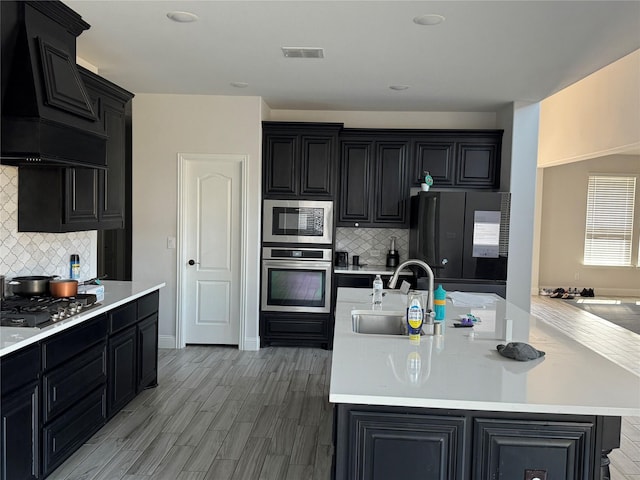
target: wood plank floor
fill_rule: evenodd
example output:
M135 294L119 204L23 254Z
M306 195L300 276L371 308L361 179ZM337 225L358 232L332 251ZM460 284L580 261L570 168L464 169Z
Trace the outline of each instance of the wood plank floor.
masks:
M332 454L332 411L328 399L332 352L310 348L271 347L255 352L242 352L230 347L191 346L181 350L161 350L159 356L159 387L142 392L48 478L55 480L202 480L206 479L277 480L329 480ZM639 357L635 342L640 342L640 335L631 336L610 328L611 324L578 309L543 297L532 297L532 313L566 331L574 331L588 321L588 335L578 334L584 344L593 338L594 348L607 348L611 358L627 367L635 365ZM623 418L622 447L612 453L612 480L640 480L640 417ZM612 349L616 341L625 341L626 350L618 348ZM609 343L600 340L605 334Z

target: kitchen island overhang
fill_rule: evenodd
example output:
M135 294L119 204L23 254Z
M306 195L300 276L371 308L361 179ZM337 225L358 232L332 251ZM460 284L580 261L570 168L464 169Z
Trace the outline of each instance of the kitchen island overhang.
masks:
M499 298L484 308L454 307L448 302L445 332L441 337L423 336L419 345L412 344L407 337L353 333L351 326L351 311L371 308L368 290L340 288L338 292L333 359L329 400L336 405L336 462L336 478L366 478L384 473L384 464L392 465L394 457L379 453L393 450L399 445L419 445L422 452L430 451L434 462L440 465L429 478L488 478L497 473L504 478L523 478L527 471L567 469L573 472L565 478L604 479L608 463L607 452L619 445L621 415L640 415L640 378L625 370L548 325ZM513 331L513 341L524 341L547 353L545 357L528 362L519 362L501 357L495 349ZM471 311L483 321L471 329L453 328L453 320ZM395 310L405 307L406 298L395 291L385 295L384 309ZM517 451L519 455L526 451L531 458L521 463L503 456ZM557 453L546 460L536 460L542 451ZM421 476L431 467L416 466ZM406 478L412 478L412 471L402 471Z

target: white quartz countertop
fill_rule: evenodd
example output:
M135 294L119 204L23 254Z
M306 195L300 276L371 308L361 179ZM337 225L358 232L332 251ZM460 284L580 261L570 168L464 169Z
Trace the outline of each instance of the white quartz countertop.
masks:
M520 309L491 294L482 294L482 298L494 297L496 302L484 307L455 307L447 299L447 313L442 336L422 336L419 345L412 344L407 336L377 335L353 333L351 323L351 310L372 308L368 289L338 288L329 400L333 403L365 404L492 411L623 416L640 416L640 378ZM511 341L522 341L546 352L546 356L533 361L521 362L502 357L495 349L511 334ZM406 308L406 296L393 289L384 297L383 310L402 310ZM472 313L483 321L472 328L454 328L453 324L465 313Z
M333 271L337 274L357 274L374 275L378 274L383 275L393 275L396 267L388 267L384 265L368 265L355 266L353 265L348 265L344 267L335 266ZM412 272L404 269L400 274L400 276L411 276Z
M41 329L37 328L17 327L0 327L0 357L37 342L86 321L112 309L164 287L166 283L113 281L103 281L105 289L104 300L99 302L98 306L84 312Z

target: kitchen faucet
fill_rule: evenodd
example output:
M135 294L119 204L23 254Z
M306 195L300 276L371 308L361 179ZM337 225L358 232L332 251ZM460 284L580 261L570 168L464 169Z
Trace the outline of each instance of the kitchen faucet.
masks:
M400 273L406 266L413 265L421 267L426 273L428 277L428 309L430 312L434 312L434 301L433 297L434 287L434 278L433 271L426 262L416 259L409 259L398 265L391 278L388 283L388 288L392 289L395 288Z

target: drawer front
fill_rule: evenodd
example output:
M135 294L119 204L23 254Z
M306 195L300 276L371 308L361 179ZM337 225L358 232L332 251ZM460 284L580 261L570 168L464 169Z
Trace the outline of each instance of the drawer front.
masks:
M1 365L0 370L0 382L2 395L19 388L31 382L37 380L40 370L40 346L35 344L3 357L0 361Z
M328 332L328 320L324 319L314 320L307 319L301 320L291 320L269 319L265 323L267 336L271 338L289 338L310 339L318 338L322 340L326 339Z
M105 384L107 376L107 364L106 345L102 344L83 354L61 367L43 376L43 421L47 423L97 387Z
M106 341L107 330L106 315L104 314L63 332L43 342L42 349L42 362L44 370L49 370L70 359L95 344Z
M131 302L108 313L109 319L110 333L113 333L123 329L136 323L137 319L137 315L136 302Z
M143 319L154 313L158 312L159 308L159 291L155 291L142 297L137 300L138 305L137 318L139 319Z
M42 436L43 446L43 475L47 475L67 458L94 433L105 423L106 415L106 386L97 389L82 401L71 408L67 412L50 424L44 427Z

